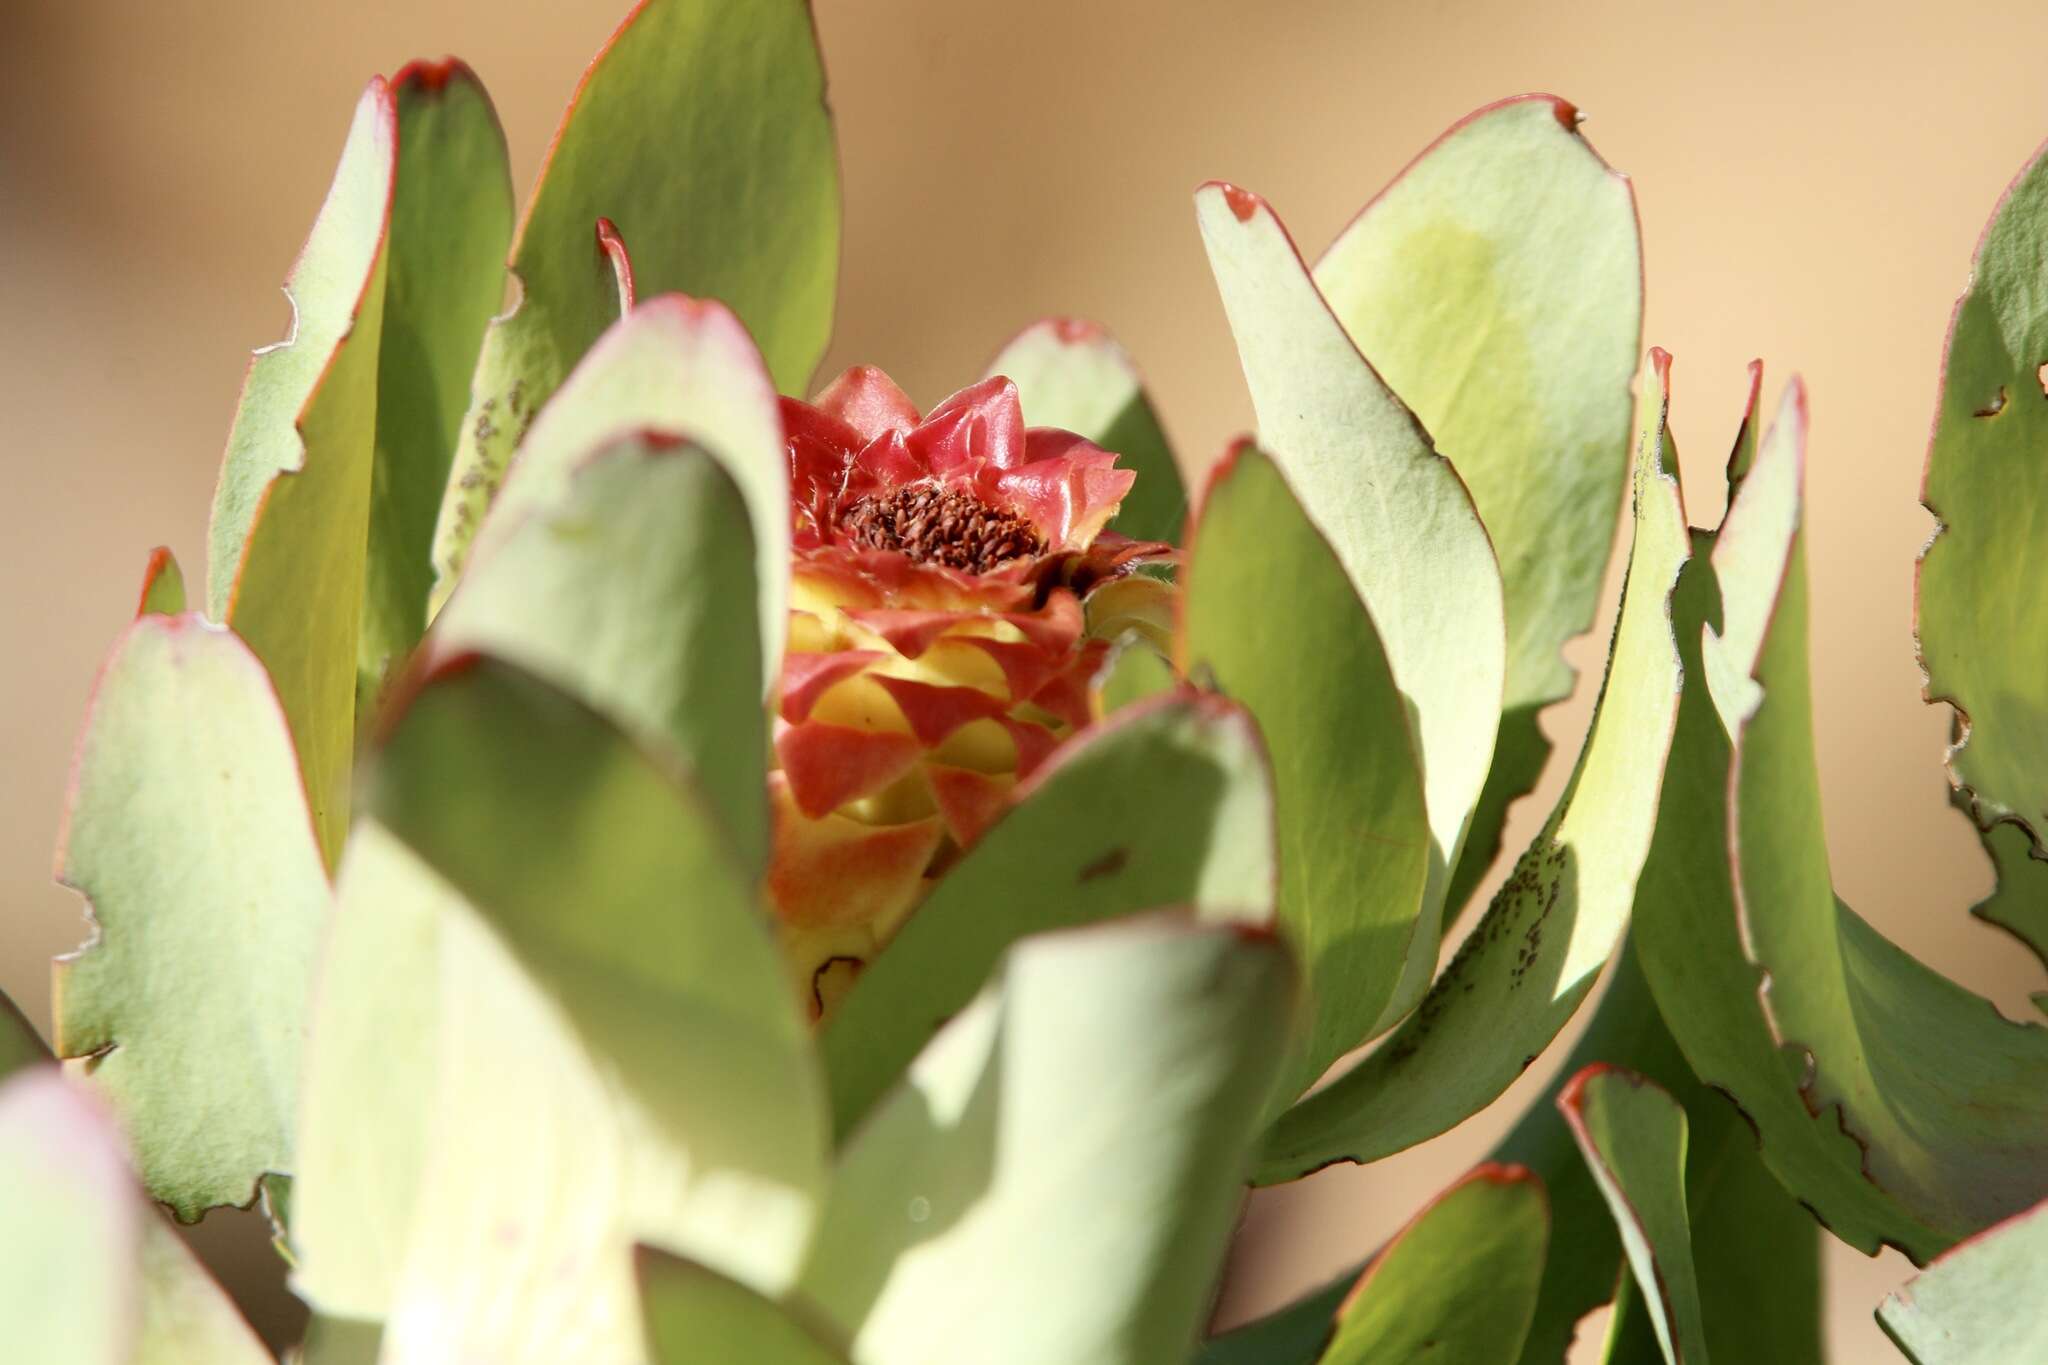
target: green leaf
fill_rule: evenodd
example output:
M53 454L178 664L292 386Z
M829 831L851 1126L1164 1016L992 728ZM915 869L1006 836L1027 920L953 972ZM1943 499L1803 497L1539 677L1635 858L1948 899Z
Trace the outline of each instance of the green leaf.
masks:
M490 328L472 385L473 396L436 533L434 561L444 599L526 425L619 312L619 289L594 232L598 218L608 218L634 249L633 272L642 298L677 290L729 305L761 348L776 385L788 393L803 390L830 336L840 247L839 177L821 64L806 0L647 0L636 7L591 65L560 127L519 230L510 265L521 289L513 310ZM719 433L691 430L708 444Z
M355 826L337 879L336 910L315 986L299 1114L292 1238L297 1259L292 1289L322 1316L381 1321L388 1311L418 1202L429 1145L427 1125L439 1076L439 925L443 915L463 910L462 898L374 819L363 819Z
M168 547L159 547L152 551L147 565L136 614L177 615L187 610L185 585L182 571Z
M1503 698L1505 651L1501 577L1495 557L1466 488L1409 411L1363 359L1325 302L1278 219L1262 200L1235 188L1212 183L1197 194L1198 217L1258 417L1258 445L1278 463L1314 524L1324 532L1375 623L1393 675L1411 710L1433 843L1420 932L1411 937L1395 1004L1403 1013L1420 996L1436 963L1440 910L1487 772Z
M367 514L366 578L359 657L358 706L369 715L392 672L420 640L433 579L431 548L434 526L469 397L469 383L486 325L501 303L514 207L504 136L484 87L467 67L452 59L436 64L414 63L391 80L397 127L397 158L376 385L375 451Z
M1017 386L1025 419L1032 425L1067 429L1118 455L1120 467L1134 471L1138 477L1110 527L1135 539L1179 543L1187 508L1187 496L1177 462L1143 386L1141 376L1127 351L1099 325L1078 319L1059 318L1040 321L1014 337L988 366L988 376L1006 376Z
M558 498L532 507L523 521L492 538L437 621L431 652L437 658L474 650L518 664L584 700L642 743L679 756L709 800L742 866L757 873L766 866L769 839L765 768L767 750L752 538L742 493L719 463L700 449L665 438L629 435L599 451L577 469Z
M1307 1088L1337 1059L1392 1022L1398 988L1420 932L1434 946L1435 917L1419 914L1431 865L1431 837L1417 755L1405 707L1372 619L1328 542L1312 523L1274 463L1250 445L1239 445L1216 468L1206 489L1183 577L1183 671L1246 706L1255 717L1272 762L1280 866L1280 916L1305 968L1312 1024L1283 1087L1283 1103Z
M1534 1310L1550 1227L1542 1183L1523 1168L1483 1165L1431 1202L1375 1259L1339 1312L1334 1337L1320 1358L1324 1365L1392 1365L1428 1361L1511 1361L1520 1349Z
M621 1361L641 1359L631 1249L641 1241L692 1256L768 1294L792 1279L824 1186L828 1123L810 1043L751 887L702 801L581 704L508 665L480 658L447 665L428 679L375 759L368 811L454 887L474 910L441 913L439 1065L421 1193L384 1337L387 1362L436 1361L466 1353L499 1361Z
M800 1320L791 1309L695 1262L643 1248L637 1262L649 1356L654 1365L735 1365L757 1361L767 1365L846 1365L847 1358L822 1327Z
M2016 1215L1946 1253L1900 1291L1888 1296L1877 1312L1878 1323L1916 1365L1996 1365L2048 1358L2048 1318L2040 1310L2048 1298L2048 1202Z
M1247 715L1223 700L1180 693L1135 705L1066 744L1018 793L1012 808L936 886L887 947L864 971L824 1027L820 1043L832 1092L835 1129L842 1140L884 1095L939 1027L972 1000L1004 952L1026 935L1180 903L1207 920L1259 925L1270 923L1275 885L1271 788L1263 751Z
M287 1358L289 1365L378 1365L381 1348L381 1327L378 1323L329 1318L316 1313L309 1322L305 1338L296 1361Z
M1160 915L1030 938L1011 950L995 983L941 1032L843 1150L833 1193L802 1279L805 1292L852 1337L857 1360L973 1360L990 1365L1149 1362L1183 1358L1195 1340L1240 1200L1246 1156L1281 1060L1293 1002L1294 977L1285 947L1266 934Z
M1681 677L1669 616L1670 588L1687 553L1683 508L1664 419L1668 398L1668 356L1654 350L1645 368L1634 472L1634 543L1606 679L1588 737L1568 791L1485 915L1418 1009L1381 1047L1328 1086L1301 1102L1276 1125L1258 1175L1262 1183L1291 1179L1337 1160L1372 1161L1444 1131L1490 1103L1529 1065L1576 1010L1620 939L1651 835Z
M1668 1365L1706 1365L1708 1354L1693 1260L1685 1190L1687 1127L1685 1110L1664 1091L1638 1074L1597 1064L1579 1073L1557 1099L1614 1219L1634 1277Z
M1639 354L1642 305L1641 247L1632 190L1579 135L1577 110L1556 98L1534 94L1489 105L1454 126L1410 165L1337 238L1315 266L1314 279L1353 341L1413 412L1466 483L1498 557L1508 626L1505 704L1494 763L1447 908L1453 912L1494 859L1506 806L1533 786L1550 748L1535 722L1540 708L1569 694L1575 678L1560 649L1592 624L1626 482L1630 417L1629 385Z
M143 1208L139 1268L142 1332L129 1365L271 1365L274 1357L182 1237L155 1209Z
M209 531L208 616L234 628L268 669L291 727L324 855L330 868L338 859L347 824L349 772L354 745L359 638L363 613L382 324L397 143L395 104L389 86L378 77L361 98L331 189L286 287L295 314L289 339L258 352L250 368L224 459Z
M1870 1253L1887 1240L1918 1259L2039 1199L2048 1184L2048 1030L2016 1024L1890 944L1835 898L1827 865L1811 727L1805 635L1807 602L1799 506L1805 427L1803 398L1795 384L1732 501L1709 564L1681 589L1676 612L1689 675L1661 826L1639 897L1644 965L1665 1017L1700 1077L1731 1095L1755 1123L1770 1168L1838 1237Z
M58 878L85 896L96 936L54 970L57 1054L80 1059L123 1118L150 1193L188 1220L216 1205L249 1203L264 1172L292 1170L301 1045L308 1015L308 995L330 895L283 713L261 662L233 635L190 616L144 615L119 638L101 674L78 747L58 860Z
M1997 884L1992 895L1972 908L1973 914L2014 934L2048 966L2048 859L2037 855L2025 827L2004 820L1978 833L1997 870Z
M753 528L762 666L768 679L777 676L787 626L786 604L790 574L788 465L778 402L760 356L735 316L721 305L672 296L647 301L601 339L537 420L520 449L520 457L473 549L479 559L520 529L537 510L556 508L567 499L576 473L597 450L624 434L642 431L687 440L719 459L745 498ZM455 583L445 576L439 586L443 598Z
M1940 396L1922 498L1941 525L1918 566L1917 625L1928 698L1954 704L1961 736L1948 757L1951 776L1974 797L1973 819L1981 827L2006 818L2025 823L2039 848L2048 831L2048 697L2042 641L2048 638L2048 595L2039 591L2035 572L2048 554L2048 481L2041 476L2040 452L2048 441L2048 413L2041 367L2048 358L2048 294L2041 286L2041 238L2048 215L2048 148L2043 148L2010 185L1979 242L1969 282L1957 303L1945 352Z

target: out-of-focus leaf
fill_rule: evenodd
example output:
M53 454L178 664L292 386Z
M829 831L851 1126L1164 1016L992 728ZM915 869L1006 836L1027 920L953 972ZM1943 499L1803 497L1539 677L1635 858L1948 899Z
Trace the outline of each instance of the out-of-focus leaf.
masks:
M1795 384L1732 501L1711 558L1682 585L1675 610L1689 678L1660 829L1638 898L1644 966L1665 1017L1701 1079L1731 1095L1755 1124L1770 1169L1841 1239L1868 1252L1889 1241L1920 1260L2048 1193L2048 1030L2016 1024L1894 947L1834 898L1823 841L1805 652L1806 592L1799 505L1805 431L1804 400Z
M462 908L461 897L376 821L365 818L354 827L337 881L337 903L315 987L300 1109L292 1238L297 1258L292 1288L322 1315L339 1319L381 1320L387 1312L419 1197L438 1069L439 986L438 927L442 915Z
M1176 694L1132 707L1066 745L1018 792L1014 806L944 878L860 977L825 1026L821 1043L832 1093L835 1126L842 1139L883 1096L942 1024L972 1000L1006 949L1028 934L1180 903L1205 919L1262 925L1271 921L1275 883L1272 789L1259 739L1245 713L1219 698Z
M420 640L433 581L431 550L435 522L469 397L469 383L486 325L501 303L514 206L505 141L489 98L472 71L452 60L410 65L392 79L398 141L375 397L375 452L368 503L366 566L357 694L360 713L370 714L391 672Z
M316 1313L309 1323L304 1341L294 1365L378 1365L381 1346L381 1325L377 1323L325 1317Z
M1184 1358L1194 1343L1239 1203L1248 1151L1281 1061L1294 1000L1295 975L1285 947L1271 935L1160 915L1034 937L1013 947L992 986L943 1030L843 1149L832 1195L802 1280L805 1293L852 1338L854 1358L873 1361L972 1360L988 1365L1136 1364Z
M144 615L126 629L103 668L80 737L58 857L58 877L85 897L96 935L76 953L58 961L54 976L55 1048L61 1057L82 1059L130 1132L148 1191L189 1221L211 1206L248 1203L264 1172L292 1170L300 1059L315 959L331 898L282 708L261 663L238 638L193 616Z
M1262 1182L1292 1179L1336 1160L1372 1161L1444 1131L1492 1101L1531 1063L1578 1007L1620 938L1651 836L1681 678L1669 615L1671 586L1687 552L1683 507L1667 430L1668 356L1653 350L1644 372L1634 471L1634 542L1605 683L1577 769L1564 797L1463 947L1412 1016L1378 1050L1280 1119L1258 1172Z
M1179 678L1167 657L1142 638L1129 635L1115 645L1093 683L1091 693L1095 714L1106 717L1149 698L1171 691L1179 684Z
M1595 1065L1579 1073L1557 1099L1614 1219L1634 1277L1668 1365L1706 1365L1708 1354L1693 1259L1686 1196L1687 1121L1684 1109L1663 1090L1639 1075L1606 1065Z
M491 541L437 621L432 649L438 658L475 650L518 664L585 700L639 740L681 757L721 821L741 865L756 874L765 866L768 846L765 727L752 541L744 499L726 471L702 450L667 438L628 435L594 455L572 476L561 498L533 507L523 523Z
M138 600L137 614L177 615L187 610L185 585L181 569L168 547L158 547L150 554Z
M1979 835L1997 870L1997 884L1992 894L1972 908L1973 914L2014 934L2048 966L2048 859L2035 855L2027 830L2015 822L2001 821Z
M649 1357L654 1365L846 1365L847 1357L820 1325L799 1319L794 1310L695 1262L644 1248L637 1261Z
M510 266L521 288L513 310L490 327L472 384L473 398L434 539L439 599L451 590L473 534L529 421L618 314L618 279L596 235L597 220L607 217L633 249L633 274L642 298L677 290L730 305L759 345L777 386L789 393L804 389L830 334L839 256L839 182L832 127L809 6L804 0L642 0L592 63L561 124L516 238ZM688 433L716 446L716 433L692 429Z
M1334 1332L1337 1312L1368 1267L1369 1261L1347 1271L1276 1311L1207 1340L1195 1358L1196 1365L1315 1365Z
M1245 705L1256 719L1273 766L1280 881L1279 915L1303 963L1311 1018L1308 1035L1281 1087L1283 1103L1306 1089L1337 1059L1386 1026L1419 930L1435 949L1435 915L1419 925L1431 859L1431 831L1408 713L1371 618L1336 555L1296 500L1280 470L1256 448L1241 444L1215 469L1204 495L1183 580L1181 671Z
M385 1365L480 1355L499 1362L641 1360L631 1248L641 1242L690 1255L769 1294L793 1278L824 1184L828 1121L809 1041L750 885L701 800L582 704L506 664L477 658L447 665L423 684L376 758L368 809L474 907L440 914L440 1072L418 1207L385 1333Z
M1540 708L1569 694L1575 678L1559 652L1566 641L1590 628L1614 536L1628 462L1630 380L1639 355L1642 305L1641 247L1632 190L1579 135L1577 110L1552 96L1531 95L1488 105L1447 131L1363 210L1317 262L1313 277L1354 342L1417 417L1466 483L1498 556L1508 624L1505 705L1493 764L1446 909L1454 914L1497 854L1505 808L1532 787L1550 750L1535 719Z
M1119 456L1119 466L1136 472L1137 478L1110 527L1137 540L1179 541L1188 505L1180 469L1143 387L1141 376L1127 351L1099 325L1075 318L1041 320L1014 337L989 365L987 374L1006 376L1017 386L1025 418L1034 426L1059 427L1076 433Z
M1542 1183L1523 1168L1483 1165L1431 1202L1374 1260L1338 1313L1334 1337L1321 1357L1322 1365L1392 1365L1428 1361L1509 1361L1520 1349L1533 1314L1550 1228Z
M1410 708L1433 844L1419 933L1410 937L1392 1012L1404 1013L1423 992L1436 965L1441 907L1485 779L1501 714L1506 664L1500 567L1466 488L1409 411L1361 356L1320 293L1285 229L1264 200L1234 187L1211 183L1197 194L1197 215L1254 402L1260 447L1278 464L1311 520L1325 534L1371 616L1393 675Z
M271 1365L274 1357L192 1250L156 1209L143 1207L139 1270L142 1332L128 1365ZM130 1196L141 1202L139 1190Z
M366 576L366 526L370 506L389 227L397 153L396 111L391 88L380 77L365 91L357 110L332 186L286 288L295 313L290 337L258 352L251 365L224 459L209 531L207 615L234 628L268 668L295 740L316 828L329 867L338 860L349 811L348 781L355 736L357 666Z
M776 395L752 342L734 315L722 305L669 295L643 303L597 343L535 422L474 549L479 559L521 530L535 513L567 501L576 472L603 446L619 437L645 432L688 440L720 460L745 498L753 529L762 659L767 678L776 676L787 626L786 604L790 574L788 464ZM445 577L440 585L443 596L454 584Z
M2041 402L2048 351L2048 295L2041 287L2042 224L2048 220L2048 147L2043 147L2010 185L1979 242L1968 285L1957 303L1945 352L1941 394L1927 465L1922 499L1941 525L1919 563L1917 629L1928 698L1954 704L1962 734L1948 757L1951 776L1972 795L1977 825L2011 818L2027 824L2038 846L2048 835L2048 595L2039 590L2037 569L2048 556L2048 484L2040 454L2048 444L2048 405Z
M2012 1217L1948 1251L1902 1289L1887 1297L1877 1312L1878 1323L1916 1365L2015 1365L2019 1362L2048 1359L2048 1314L2041 1311L2048 1300L2048 1202Z

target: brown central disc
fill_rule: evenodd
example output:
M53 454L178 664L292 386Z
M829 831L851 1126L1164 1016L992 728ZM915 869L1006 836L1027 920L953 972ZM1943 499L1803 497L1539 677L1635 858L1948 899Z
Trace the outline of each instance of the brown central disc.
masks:
M866 548L899 551L918 562L936 564L971 573L983 573L1011 559L1040 553L1044 543L1029 521L1012 513L994 508L965 492L922 482L857 500L841 519L841 528L849 542Z

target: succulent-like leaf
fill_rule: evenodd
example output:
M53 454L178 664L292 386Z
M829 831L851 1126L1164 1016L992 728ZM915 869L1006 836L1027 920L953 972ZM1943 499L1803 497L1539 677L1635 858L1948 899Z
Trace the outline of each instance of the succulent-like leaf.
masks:
M363 610L388 238L397 156L396 112L391 88L378 77L361 98L331 189L286 287L294 315L290 337L257 353L250 367L221 471L209 532L207 614L244 638L269 671L291 727L327 865L337 861L347 822L349 770L354 747L359 639Z
M464 64L451 60L409 65L390 81L397 128L397 155L376 380L375 449L367 513L366 575L359 660L358 705L366 715L375 704L390 674L421 638L433 579L431 549L434 526L469 396L469 383L486 325L501 303L514 205L504 136L484 87Z
M567 498L574 475L600 446L622 436L645 432L685 439L719 459L744 496L753 527L762 665L768 678L776 677L787 628L786 606L790 576L788 460L776 395L762 360L734 313L722 305L671 295L646 301L601 338L541 414L523 442L517 463L474 546L479 558L519 530L537 510L557 506ZM444 598L454 581L444 576L439 587Z
M779 388L796 393L806 384L829 338L838 266L840 215L836 153L810 11L806 0L641 0L590 66L561 124L519 229L511 260L519 298L488 332L472 386L473 397L436 533L434 559L444 599L526 425L619 312L619 282L595 226L604 217L633 248L633 275L642 296L679 290L729 305L758 343ZM687 433L716 446L719 433L693 429Z
M1118 456L1118 466L1138 475L1110 526L1133 539L1178 543L1187 511L1187 497L1179 467L1129 353L1099 325L1079 319L1059 318L1039 321L1010 340L989 365L987 375L1008 377L1017 387L1023 409L1034 425L1068 429Z
M1404 1011L1422 993L1436 964L1440 910L1487 773L1504 693L1505 645L1501 573L1468 491L1409 410L1390 392L1332 314L1282 224L1262 199L1234 187L1211 183L1197 194L1198 217L1253 399L1260 447L1278 463L1315 525L1324 532L1370 613L1397 683L1410 706L1434 846L1420 932L1411 937L1395 1004Z
M2048 1029L2016 1024L1896 948L1835 898L1827 866L1812 738L1805 636L1807 602L1799 504L1805 430L1804 399L1795 384L1734 493L1710 562L1689 571L1675 606L1688 680L1660 826L1638 899L1642 961L1665 1018L1700 1078L1731 1095L1755 1124L1768 1166L1841 1239L1868 1252L1889 1241L1919 1260L2048 1193Z
M1633 1276L1667 1365L1707 1365L1707 1346L1693 1259L1685 1190L1687 1135L1686 1112L1670 1095L1638 1074L1598 1064L1579 1073L1557 1099L1617 1225Z
M1997 884L1992 894L1972 908L1973 914L2014 934L2048 966L2048 859L2036 853L2026 828L2014 822L2000 821L1979 835L1997 870Z
M852 1337L857 1360L974 1360L992 1365L1136 1364L1182 1358L1192 1346L1240 1199L1247 1152L1279 1067L1293 1002L1295 977L1283 944L1266 934L1159 915L1030 938L1011 951L995 984L945 1028L844 1149L832 1195L802 1281L805 1292Z
M1404 170L1336 239L1315 266L1314 279L1354 342L1421 422L1466 483L1500 561L1507 627L1506 701L1494 761L1447 907L1454 913L1497 854L1505 807L1532 787L1550 750L1535 719L1540 708L1569 694L1574 680L1560 647L1591 626L1626 481L1630 416L1629 384L1639 355L1642 303L1641 249L1632 190L1579 135L1577 110L1555 97L1531 94L1488 106L1458 123Z
M418 1210L384 1338L387 1365L479 1353L504 1362L531 1360L635 1361L641 1358L631 1248L641 1241L694 1256L764 1292L779 1292L793 1276L824 1184L827 1119L809 1041L748 880L702 801L581 704L506 664L474 658L443 666L411 702L376 759L369 810L466 899L475 912L440 915L440 1069Z
M123 634L102 670L80 739L58 857L58 877L85 896L96 933L76 954L58 961L54 978L55 1045L59 1056L82 1059L130 1132L149 1192L189 1220L213 1205L248 1203L265 1171L291 1171L300 1057L316 954L330 895L283 710L261 663L238 638L193 616L140 616Z
M138 600L137 614L177 615L187 610L185 585L182 572L172 552L165 546L153 550L148 561Z
M2048 147L2043 147L2008 187L1979 242L1967 288L1957 302L1945 351L1941 394L1927 464L1923 501L1941 524L1919 566L1917 627L1928 698L1955 705L1960 735L1948 758L1952 778L1974 798L1973 816L1981 827L2001 818L2023 821L2040 847L2048 838L2048 709L2043 680L2048 673L2048 600L2033 573L2048 555L2048 478L2040 457L2047 440L2048 297L2041 289L2041 224L2048 215Z
M832 1092L835 1128L842 1137L882 1098L943 1022L971 1002L1006 949L1027 935L1177 903L1206 919L1263 925L1271 920L1275 885L1272 791L1263 749L1246 713L1219 698L1177 694L1137 704L1063 747L1018 793L1013 807L938 884L885 950L874 959L828 1021L820 1039Z
M1320 1358L1322 1365L1400 1365L1438 1359L1449 1361L1511 1361L1520 1349L1535 1306L1550 1227L1542 1183L1523 1168L1483 1165L1433 1200L1373 1261L1338 1312L1333 1339Z
M2048 1315L2041 1310L2048 1297L2048 1202L2012 1217L1948 1251L1900 1291L1888 1296L1877 1312L1878 1323L1916 1365L1997 1365L2048 1358Z
M1280 867L1280 916L1303 962L1311 1017L1309 1034L1282 1088L1284 1102L1307 1088L1336 1060L1386 1025L1418 932L1435 944L1435 917L1420 914L1431 862L1431 836L1414 736L1375 624L1329 543L1313 524L1271 459L1242 444L1218 464L1204 495L1183 579L1181 670L1246 706L1256 718L1273 764Z
M761 644L756 622L755 553L744 499L725 468L701 449L660 436L624 436L583 463L558 499L532 506L523 521L491 539L436 622L431 651L438 658L475 650L516 663L583 699L643 743L681 756L718 817L742 866L757 874L766 864L768 841Z
M847 1357L820 1325L799 1319L792 1310L731 1279L690 1260L643 1248L637 1261L649 1358L653 1365L738 1365L748 1362L777 1365L847 1365Z
M1669 592L1687 552L1683 506L1664 417L1668 399L1668 356L1654 350L1644 370L1634 469L1634 539L1619 620L1599 704L1569 789L1473 933L1412 1016L1373 1054L1280 1119L1260 1167L1261 1182L1291 1179L1336 1160L1374 1160L1446 1130L1490 1102L1526 1068L1576 1010L1621 936L1652 831L1681 676L1671 630Z

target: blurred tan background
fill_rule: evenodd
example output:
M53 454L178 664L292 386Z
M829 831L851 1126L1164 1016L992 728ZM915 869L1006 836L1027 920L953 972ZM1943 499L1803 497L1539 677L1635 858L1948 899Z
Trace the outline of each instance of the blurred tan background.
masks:
M1547 88L1580 104L1594 145L1636 182L1650 279L1646 337L1677 355L1675 416L1695 521L1712 524L1748 358L1766 357L1770 390L1796 367L1813 385L1810 536L1828 831L1841 892L1896 939L2016 1013L2043 981L2031 959L1965 913L1991 882L1965 823L1944 804L1945 710L1923 706L1910 636L1913 562L1933 523L1915 503L1943 333L1976 236L2001 188L2048 131L2048 11L2035 4L1687 5L1588 0L1566 6L1475 0L953 4L914 0L817 0L847 174L845 269L833 370L856 359L883 364L926 404L972 378L1009 332L1044 313L1081 313L1107 323L1139 357L1185 460L1202 464L1250 415L1189 210L1194 185L1220 175L1267 194L1311 255L1413 153L1468 109L1505 94ZM249 348L280 337L289 313L277 287L318 204L360 83L417 55L462 54L495 92L524 186L575 79L626 3L523 0L0 0L0 686L0 985L40 1022L48 1015L47 958L82 937L75 898L49 884L50 852L70 742L99 654L130 612L147 549L165 541L197 572L214 472ZM1339 1169L1254 1206L1224 1314L1251 1313L1355 1260L1479 1154L1547 1075L1542 1065L1487 1115L1448 1139L1369 1170ZM1907 1266L1831 1248L1829 1265L1836 1360L1893 1359L1867 1314ZM214 1216L198 1237L272 1331L291 1321L253 1215ZM1583 694L1551 717L1568 761L1590 702ZM1535 827L1525 802L1515 843Z

